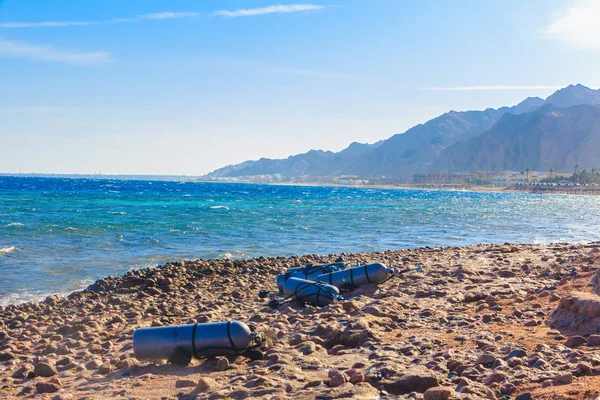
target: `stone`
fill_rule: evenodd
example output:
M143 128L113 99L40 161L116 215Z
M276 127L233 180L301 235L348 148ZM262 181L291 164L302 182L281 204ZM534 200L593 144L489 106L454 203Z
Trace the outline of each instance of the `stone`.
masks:
M452 390L447 388L441 387L433 387L426 390L423 395L423 400L445 400L450 399L450 398L452 394Z
M24 363L18 370L13 373L12 377L15 378L20 378L18 379L26 378L34 369L33 365L28 363Z
M103 363L99 360L94 359L85 364L86 369L89 370L95 370L99 368L102 364Z
M203 377L199 379L195 389L195 391L200 392L213 391L218 387L217 383L214 379L207 377Z
M406 394L412 392L417 392L422 393L432 387L439 386L439 381L437 376L431 371L423 367L419 367L408 371L393 383L384 384L385 390L394 395Z
M600 335L590 335L587 339L589 343L595 346L596 346L600 345Z
M353 384L356 384L362 382L366 382L367 380L365 374L361 372L357 372L353 374L352 374L350 378L350 382Z
M506 269L498 271L498 276L501 277L506 278L515 277L516 275L517 274L513 271Z
M109 364L106 363L102 364L98 367L97 372L103 375L107 375L108 374L112 371L112 366Z
M526 392L514 398L516 399L513 400L531 400L531 394L530 392Z
M39 394L48 393L53 393L57 392L62 388L62 384L58 378L48 381L41 381L36 383L35 385L36 389Z
M592 375L593 373L592 367L588 364L583 362L577 364L575 369L576 369L577 376L585 376Z
M512 351L508 354L507 359L513 358L514 357L523 358L527 356L527 354L524 350L520 349L517 349Z
M567 340L564 345L567 347L572 348L576 348L588 343L588 341L582 336L572 336L567 339Z
M504 373L497 372L491 374L487 376L485 380L485 384L489 386L490 384L498 382L503 382L505 381L507 377Z
M48 363L44 362L39 362L41 363L36 364L34 369L34 373L36 376L45 377L51 377L57 374L57 372L56 368Z
M350 379L345 373L339 372L332 376L329 382L329 386L332 387L337 387L349 381Z
M193 380L189 379L178 379L175 384L175 388L195 387L197 384L198 383Z
M505 382L500 388L500 392L505 395L510 395L516 392L517 388L515 385L509 382Z
M228 359L224 357L221 357L217 359L217 370L220 371L224 371L228 369L230 365L229 361Z
M571 373L570 372L568 373L562 374L554 377L554 381L555 385L564 385L572 383L573 379L573 377Z
M476 362L478 364L483 364L485 365L494 363L495 360L496 362L496 358L494 355L486 353L484 353L479 356Z

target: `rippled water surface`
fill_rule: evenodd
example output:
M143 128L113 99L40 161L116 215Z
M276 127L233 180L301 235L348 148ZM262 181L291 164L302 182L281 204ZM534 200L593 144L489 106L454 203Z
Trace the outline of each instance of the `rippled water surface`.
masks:
M600 196L537 195L518 193L487 193L329 187L274 186L266 185L153 181L0 177L0 305L55 293L65 293L84 287L100 277L122 273L130 269L186 259L269 256L373 251L429 246L443 246L509 242L516 243L586 242L600 240Z

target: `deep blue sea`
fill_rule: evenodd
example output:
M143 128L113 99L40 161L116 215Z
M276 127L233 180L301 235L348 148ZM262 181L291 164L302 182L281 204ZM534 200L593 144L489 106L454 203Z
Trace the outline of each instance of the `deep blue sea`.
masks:
M516 193L489 193L333 187L316 187L159 181L14 177L0 177L0 305L35 299L54 293L64 294L85 287L97 279L109 275L121 274L129 270L187 259L236 258L375 251L432 246L447 246L483 243L516 243L587 242L600 240L600 196L539 195Z

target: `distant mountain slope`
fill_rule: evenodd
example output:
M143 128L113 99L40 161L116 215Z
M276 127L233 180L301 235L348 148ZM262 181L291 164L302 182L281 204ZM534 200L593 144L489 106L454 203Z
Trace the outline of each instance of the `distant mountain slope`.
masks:
M563 108L580 105L600 105L600 90L593 90L579 84L569 86L559 90L544 100L537 97L530 97L515 106L496 109L489 108L483 111L451 111L390 138L372 145L367 144L353 143L343 151L335 153L330 151L315 150L277 160L263 158L256 161L248 161L218 169L205 176L206 178L235 177L278 174L287 178L299 177L304 175L326 177L345 175L354 175L364 178L376 178L385 177L409 181L415 173L444 170L460 170L456 168L467 168L467 162L459 157L478 157L466 148L476 149L473 140L493 127L504 116L508 114L515 116L530 112L552 105L556 108ZM498 165L506 165L498 160L494 157ZM558 163L558 157L553 162Z
M600 166L600 106L580 105L567 108L561 108L548 104L535 111L519 115L505 114L491 129L464 143L458 143L444 150L440 155L431 170L455 172L481 170L493 171L508 170L523 170L527 168L534 170L546 171L553 169L558 172L571 172L576 163L582 168L595 168Z
M285 159L269 159L265 158L255 161L247 161L243 163L224 167L214 171L207 175L206 178L229 177L237 177L261 175L273 175L278 174L284 177L297 177L305 175L316 176L338 176L350 165L354 164L365 154L377 148L382 142L379 142L371 145L354 142L348 148L336 153L330 151L312 150L306 153L291 156Z
M386 140L376 149L366 154L356 163L344 170L344 174L368 177L387 177L403 179L411 179L413 174L426 171L428 165L432 163L443 149L455 143L459 140L466 140L490 128L505 112L493 109L488 109L484 111L473 111L461 112L451 111L425 123L416 126L401 134L397 134Z
M580 84L572 85L557 91L545 100L545 104L552 104L558 107L564 108L583 104L596 105L600 104L600 90L593 90Z

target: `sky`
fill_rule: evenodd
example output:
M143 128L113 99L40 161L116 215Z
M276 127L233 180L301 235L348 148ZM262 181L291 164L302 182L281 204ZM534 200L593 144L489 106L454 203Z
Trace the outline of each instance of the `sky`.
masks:
M219 0L130 0L0 0L0 173L40 173L201 175L223 166L261 158L283 158L313 149L340 151L352 142L375 143L451 110L471 110L514 105L529 96L546 97L559 88L577 83L596 89L600 86L600 0L417 0L323 0L319 1Z

